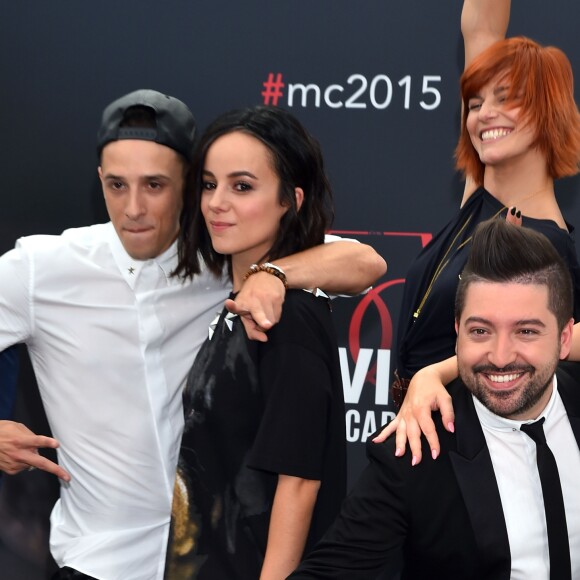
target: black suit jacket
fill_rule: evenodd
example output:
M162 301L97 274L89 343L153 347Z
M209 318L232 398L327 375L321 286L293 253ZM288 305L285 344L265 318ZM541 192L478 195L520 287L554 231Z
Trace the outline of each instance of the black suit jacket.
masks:
M409 453L400 459L394 457L395 441L393 436L382 444L367 443L367 454L370 462L344 503L339 517L310 555L290 577L294 580L310 578L356 580L371 580L382 570L392 570L391 574L380 578L398 578L397 567L403 562L402 579L509 580L511 564L509 544L498 488L486 442L469 391L458 379L447 387L453 398L456 418L454 435L442 429L440 417L434 416L441 445L441 455L435 462L431 458L427 442L423 439L423 460L417 467L411 467ZM564 362L557 371L559 392L566 408L576 439L580 446L580 364Z

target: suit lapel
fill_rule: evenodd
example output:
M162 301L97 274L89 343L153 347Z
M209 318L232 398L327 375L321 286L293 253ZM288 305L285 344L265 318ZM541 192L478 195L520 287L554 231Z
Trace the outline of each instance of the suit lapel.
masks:
M560 362L557 372L558 386L558 391L561 397L567 413L576 440L580 448L580 363Z
M449 453L450 458L472 525L484 570L483 577L499 580L510 580L511 560L507 530L499 493L488 448L470 395L465 386L459 381L452 383L456 388L453 400L456 411L456 434L457 450Z

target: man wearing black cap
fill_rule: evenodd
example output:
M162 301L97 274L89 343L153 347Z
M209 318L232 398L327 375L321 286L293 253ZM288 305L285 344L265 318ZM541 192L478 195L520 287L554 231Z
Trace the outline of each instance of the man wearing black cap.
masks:
M181 387L214 314L227 295L224 283L204 274L188 280L172 275L178 260L177 242L187 174L194 142L195 123L190 111L180 100L150 90L140 90L123 97L106 107L98 136L99 174L111 223L67 230L61 236L32 236L20 239L14 249L0 258L0 350L20 341L27 344L54 439L36 435L20 424L0 421L0 469L11 474L34 466L61 477L61 496L51 515L51 551L61 570L54 578L94 578L110 580L162 579L178 448L182 428ZM276 263L293 287L321 287L340 292L359 291L383 273L383 263L370 248L358 244L334 243ZM233 308L249 312L259 328L267 328L276 313L270 302L282 304L284 288L278 277L266 272L250 277ZM58 447L59 466L37 454L40 447Z

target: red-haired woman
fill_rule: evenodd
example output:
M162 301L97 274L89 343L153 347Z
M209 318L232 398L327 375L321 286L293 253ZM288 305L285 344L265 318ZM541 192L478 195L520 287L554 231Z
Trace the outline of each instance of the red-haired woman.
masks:
M573 97L573 79L569 61L559 48L541 46L531 40L521 37L492 42L504 36L509 16L509 0L465 0L462 16L462 27L466 49L466 68L460 81L463 107L461 133L456 151L457 167L468 177L460 211L420 254L409 270L399 321L397 374L400 380L395 381L393 395L402 394L405 385L420 368L454 355L455 335L453 320L453 304L458 277L467 259L472 233L479 223L494 216L503 216L515 205L523 217L523 225L539 231L548 237L569 265L575 284L575 316L580 315L580 270L575 249L572 227L564 220L554 193L554 179L577 174L580 160L580 116Z
M452 431L454 416L450 398L443 386L457 376L457 364L454 356L455 336L453 321L453 303L458 279L467 257L472 232L477 224L490 217L504 215L516 206L523 217L523 225L539 231L548 237L568 264L573 278L575 294L575 320L580 319L580 269L576 255L572 227L564 220L554 193L554 179L578 174L580 158L580 116L573 97L573 79L570 63L562 51L553 47L543 47L524 36L503 40L509 20L510 0L464 0L461 23L465 44L466 67L461 79L462 111L462 128L456 152L457 166L467 177L460 213L425 249L409 271L399 327L398 370L402 379L395 383L393 393L401 393L411 377L417 373L397 417L374 441L380 442L397 429L397 455L402 455L408 439L413 465L422 460L420 432L425 433L433 458L438 455L439 445L431 415L431 409L440 408L444 425Z

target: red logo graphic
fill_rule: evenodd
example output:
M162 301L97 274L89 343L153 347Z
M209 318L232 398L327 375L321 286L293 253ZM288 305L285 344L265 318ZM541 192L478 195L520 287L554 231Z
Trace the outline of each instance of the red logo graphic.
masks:
M264 89L261 93L263 97L263 101L265 105L272 105L277 106L279 100L283 95L282 89L285 85L282 80L282 73L269 73L267 81L263 82Z
M378 342L375 348L386 350L391 350L393 345L393 322L388 303L391 299L386 299L397 286L404 284L405 280L402 276L393 279L380 282L362 297L351 314L348 329L348 349L353 361L357 362L361 346L361 336L363 332L364 321L370 317L379 333ZM331 233L348 237L364 238L365 243L370 243L380 252L378 247L389 239L399 238L418 239L422 249L432 240L432 234L427 232L390 232L339 230L333 230ZM376 384L376 362L368 370L366 381L371 384ZM384 255L392 254L392 252L386 251ZM415 254L410 252L411 257Z

